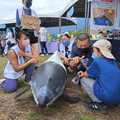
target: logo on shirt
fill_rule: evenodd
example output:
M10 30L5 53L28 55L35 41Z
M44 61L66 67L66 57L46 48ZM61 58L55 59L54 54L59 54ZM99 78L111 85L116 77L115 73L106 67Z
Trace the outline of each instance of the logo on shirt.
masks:
M27 52L28 53L30 53L29 49Z

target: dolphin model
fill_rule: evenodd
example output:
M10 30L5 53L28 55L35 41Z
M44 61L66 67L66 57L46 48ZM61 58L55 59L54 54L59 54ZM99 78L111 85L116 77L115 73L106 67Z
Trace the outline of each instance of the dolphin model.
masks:
M63 96L69 101L75 103L79 102L80 100L80 98L76 97L72 98L74 97L67 96L64 92L64 89L66 84L67 78L67 73L66 69L63 64L60 58L58 51L56 51L50 58L39 66L33 73L31 80L31 87L27 88L27 89L15 97L16 98L21 95L29 89L31 88L34 98L35 101L39 107L44 107L49 105L53 103L56 99L62 95Z

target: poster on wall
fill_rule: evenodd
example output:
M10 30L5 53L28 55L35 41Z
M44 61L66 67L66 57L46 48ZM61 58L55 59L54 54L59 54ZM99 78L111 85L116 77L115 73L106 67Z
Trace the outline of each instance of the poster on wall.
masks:
M110 30L115 29L116 25L117 25L116 22L116 15L117 1L115 0L93 0L91 3L91 12L90 27L90 33L93 34L98 34L100 30Z
M92 0L95 2L103 2L110 3L114 3L114 0Z
M119 28L120 26L120 14L119 16Z
M94 25L105 26L114 26L114 23L115 11L111 9L107 9L99 8L94 8L94 13L93 20L94 18L93 23Z
M101 2L105 2L112 3L115 1L113 0L101 0Z
M118 24L119 28L117 29L120 29L120 12L117 13L118 20ZM119 0L118 7L118 11L120 11L120 0Z

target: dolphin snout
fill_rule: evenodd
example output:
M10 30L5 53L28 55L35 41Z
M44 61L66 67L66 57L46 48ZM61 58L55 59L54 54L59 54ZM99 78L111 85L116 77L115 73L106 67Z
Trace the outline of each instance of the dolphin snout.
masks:
M39 107L45 107L47 103L48 104L51 100L52 98L53 100L53 94L51 90L45 86L41 88L40 89L38 92L37 99Z
M38 99L41 99L37 101L39 101L38 104L40 108L41 106L41 108L45 107L48 102L49 102L49 98L46 96L40 96L40 98Z

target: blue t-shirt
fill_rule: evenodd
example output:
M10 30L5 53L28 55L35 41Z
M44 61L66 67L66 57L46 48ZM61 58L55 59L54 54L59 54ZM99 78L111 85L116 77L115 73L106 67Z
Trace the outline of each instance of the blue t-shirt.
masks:
M93 90L97 98L106 104L111 105L115 105L119 103L120 103L120 71L115 61L110 59L104 58L98 58L94 59L94 60L90 66L86 71L91 78L97 78L97 80L94 84L93 86Z

